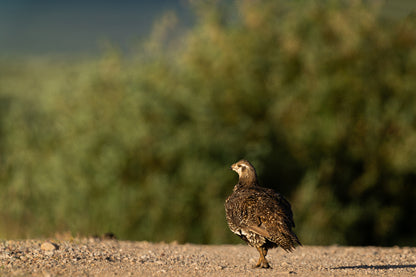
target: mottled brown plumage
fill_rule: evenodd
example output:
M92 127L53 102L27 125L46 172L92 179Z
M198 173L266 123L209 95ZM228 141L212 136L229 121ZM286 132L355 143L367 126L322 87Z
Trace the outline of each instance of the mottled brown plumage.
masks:
M266 256L269 248L280 247L287 251L292 251L297 244L301 245L296 235L292 230L295 225L293 220L293 216L290 204L285 198L271 189L266 188L259 186L255 169L247 160L241 160L231 166L231 169L237 172L239 176L239 181L235 186L231 195L226 199L225 206L226 216L228 224L231 230L249 244L257 249L260 255L259 261L254 267L268 268L269 266Z

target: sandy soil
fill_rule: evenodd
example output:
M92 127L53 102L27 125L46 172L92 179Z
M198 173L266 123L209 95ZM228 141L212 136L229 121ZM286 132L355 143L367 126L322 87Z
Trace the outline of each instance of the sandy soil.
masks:
M89 239L76 239L74 240L40 240L0 241L0 276L24 276L28 275L43 276L54 276L58 275L75 276L234 276L358 276L366 275L381 276L416 276L416 248L405 247L401 248L397 247L388 248L374 247L305 246L297 248L293 253L287 253L280 249L273 249L269 251L268 257L272 269L252 269L252 265L257 261L258 254L255 249L245 245L209 245L175 244Z

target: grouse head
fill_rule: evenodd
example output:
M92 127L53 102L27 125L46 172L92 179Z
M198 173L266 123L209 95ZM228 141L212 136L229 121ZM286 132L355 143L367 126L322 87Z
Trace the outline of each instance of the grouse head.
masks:
M242 185L253 185L257 184L257 177L256 172L254 167L249 161L245 160L240 160L232 165L231 168L234 171L239 175L239 183Z

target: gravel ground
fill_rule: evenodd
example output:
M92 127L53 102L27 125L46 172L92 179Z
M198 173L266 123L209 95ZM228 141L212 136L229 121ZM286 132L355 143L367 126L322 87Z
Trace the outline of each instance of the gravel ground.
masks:
M307 276L359 276L363 275L384 276L416 276L416 248L405 247L401 248L397 247L388 248L374 247L305 246L297 248L293 253L287 253L280 249L271 249L267 257L273 269L251 269L259 256L255 249L245 245L197 245L187 244L138 242L90 239L0 241L0 276L24 276L28 275L43 276L54 276L58 275L75 276L112 276L116 275L127 276Z

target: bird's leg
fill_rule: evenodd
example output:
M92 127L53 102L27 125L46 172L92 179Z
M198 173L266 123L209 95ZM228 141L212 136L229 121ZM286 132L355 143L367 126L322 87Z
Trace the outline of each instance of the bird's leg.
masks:
M263 259L262 267L265 268L269 268L270 266L266 258L267 252L268 252L267 248L260 248L262 249Z
M259 267L264 268L268 268L270 267L268 262L266 258L265 257L267 254L267 249L263 247L257 247L257 249L260 255L258 262L253 267L253 268L257 268Z
M259 259L257 263L258 264L253 265L253 268L257 268L261 266L262 262L262 258L263 254L262 253L262 249L260 247L256 247L260 255Z

